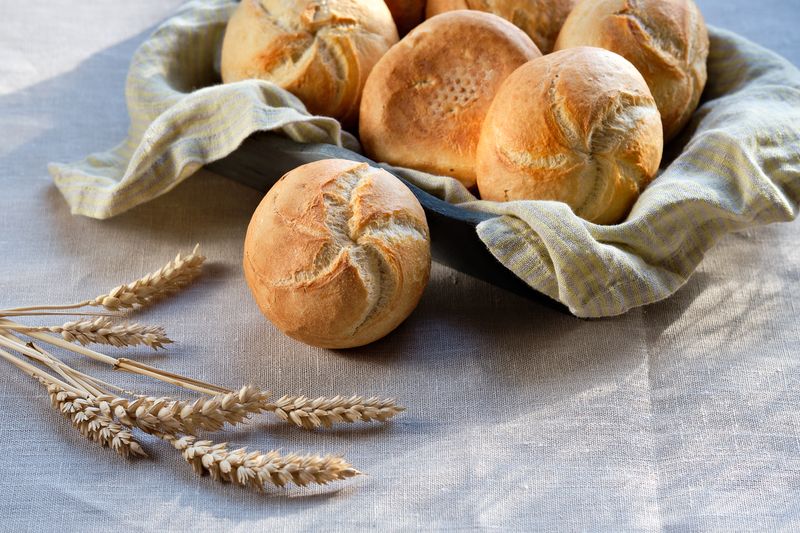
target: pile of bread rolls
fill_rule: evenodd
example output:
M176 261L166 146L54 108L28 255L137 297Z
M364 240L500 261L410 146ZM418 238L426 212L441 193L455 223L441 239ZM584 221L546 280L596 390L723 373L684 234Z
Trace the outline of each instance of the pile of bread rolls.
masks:
M664 145L684 128L697 106L705 84L709 39L703 18L693 0L385 0L242 0L229 22L223 43L221 69L224 83L254 78L268 80L299 96L311 113L333 116L359 136L366 154L374 160L456 178L488 201L545 200L565 202L577 216L601 225L621 222L659 169ZM400 182L393 183L391 196L374 196L369 210L381 223L373 228L383 244L370 243L361 252L355 249L353 199L364 182L385 183L387 176L338 161L300 170L276 191L269 208L260 208L248 234L245 265L261 307L285 331L316 345L348 346L381 336L407 316L419 298L429 266L419 269L414 261L430 261L430 252L418 247L420 236L427 238L424 215L412 196L397 193ZM348 191L347 208L331 207L340 190ZM291 250L289 254L265 266L263 257ZM343 297L345 285L361 296ZM310 311L319 302L321 313Z
M488 200L501 201L528 199L563 201L578 215L592 222L610 224L623 220L638 196L656 174L665 142L679 134L696 108L705 84L709 40L703 18L693 0L282 0L243 0L228 25L222 52L222 81L229 82L255 77L270 80L299 96L312 113L332 116L357 130L366 153L375 160L456 178Z

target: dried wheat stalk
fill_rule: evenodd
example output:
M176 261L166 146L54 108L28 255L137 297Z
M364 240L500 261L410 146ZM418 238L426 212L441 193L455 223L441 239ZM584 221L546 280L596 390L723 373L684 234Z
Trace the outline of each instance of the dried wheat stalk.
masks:
M144 345L156 350L174 342L167 337L165 330L159 326L150 326L134 323L115 324L109 317L98 317L94 319L86 319L75 321L71 321L59 326L18 327L16 331L25 332L47 332L59 334L68 342L77 342L85 346L91 344L99 344L120 347Z
M100 295L93 299L66 305L50 305L22 307L0 310L0 316L27 316L43 314L50 314L43 311L75 309L88 306L101 306L112 311L141 308L173 294L187 285L199 275L203 264L206 258L200 253L198 243L190 254L183 256L179 253L175 258L160 269L130 283L116 287L106 294Z
M302 455L292 454L282 456L276 450L265 453L258 451L249 451L245 448L229 450L226 443L215 444L211 441L205 440L198 441L195 437L185 436L180 438L166 437L199 475L209 474L213 479L249 487L261 491L267 483L282 487L292 482L300 487L314 483L323 485L331 482L356 476L362 474L339 456Z
M107 409L102 404L111 398L84 396L66 390L54 383L47 383L44 379L40 380L47 388L53 407L72 422L75 427L86 437L102 446L106 446L111 448L123 457L138 456L147 456L139 443L133 436L130 429L114 422Z
M397 405L394 399L384 399L373 397L365 399L361 396L353 396L349 398L338 396L331 398L320 397L315 399L311 399L304 396L284 396L276 401L265 406L265 410L271 411L282 420L307 429L313 429L321 426L330 427L335 423L350 423L360 421L368 422L375 421L385 422L405 409Z
M179 253L175 258L160 269L145 276L135 281L112 289L109 293L98 296L86 304L92 306L100 306L113 311L147 306L156 301L175 293L187 285L199 275L205 257L199 253L199 244L189 255L183 256Z

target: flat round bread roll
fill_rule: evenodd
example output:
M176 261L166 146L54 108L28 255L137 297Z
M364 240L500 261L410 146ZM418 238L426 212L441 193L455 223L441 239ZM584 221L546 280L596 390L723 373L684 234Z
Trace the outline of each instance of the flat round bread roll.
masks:
M495 15L474 11L453 11L429 19L417 27L389 51L376 65L366 84L361 105L360 124L360 137L366 152L374 159L392 164L455 177L468 187L475 185L475 152L483 120L496 91L508 75L525 62L540 56L538 49L528 36L509 22Z
M404 35L424 20L426 3L425 0L386 0L386 4L391 12L397 26L398 31L400 35Z
M564 22L578 0L428 0L426 14L428 18L449 11L461 9L472 9L495 14L511 22L528 34L543 54L550 53L553 49L558 34Z
M262 312L284 333L310 345L328 348L346 348L364 345L382 337L397 327L415 308L427 284L431 265L429 233L424 212L416 198L402 182L384 170L345 160L324 160L301 166L285 175L267 194L253 215L245 238L243 267L248 284Z
M643 78L632 64L617 54L599 48L579 47L554 53L527 63L508 77L498 92L484 123L477 154L478 186L482 199L498 201L521 200L554 200L567 203L577 215L589 221L601 224L617 223L625 217L641 191L657 173L663 149L663 141L660 117L653 98Z
M242 0L229 21L223 43L221 61L222 80L226 83L255 78L268 80L297 95L311 113L338 118L347 124L356 122L362 88L368 75L377 61L398 39L397 31L388 8L381 0Z
M682 130L697 107L707 79L707 59L709 51L709 37L703 17L693 0L582 0L572 11L559 35L556 50L577 46L596 46L616 52L630 61L643 75L655 99L662 116L665 141L671 140Z

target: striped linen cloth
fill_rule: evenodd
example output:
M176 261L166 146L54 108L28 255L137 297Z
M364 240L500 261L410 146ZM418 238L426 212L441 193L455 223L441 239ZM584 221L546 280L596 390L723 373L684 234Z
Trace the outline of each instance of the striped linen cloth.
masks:
M725 233L764 224L795 219L800 201L800 72L785 59L729 32L710 27L709 79L703 102L683 136L666 150L664 169L639 198L628 218L621 225L601 226L578 219L565 204L545 201L487 202L477 200L455 180L401 168L394 171L444 200L500 215L478 226L479 237L502 263L537 290L563 302L577 317L609 317L670 296L686 282L707 251ZM255 130L279 130L296 141L333 143L358 151L358 142L330 118L309 115L298 99L266 81L252 80L219 86L219 52L225 24L237 2L229 0L199 0L189 3L157 29L135 54L131 65L126 89L131 125L128 138L115 148L71 164L50 164L50 172L74 214L106 219L165 193L207 163L225 157Z

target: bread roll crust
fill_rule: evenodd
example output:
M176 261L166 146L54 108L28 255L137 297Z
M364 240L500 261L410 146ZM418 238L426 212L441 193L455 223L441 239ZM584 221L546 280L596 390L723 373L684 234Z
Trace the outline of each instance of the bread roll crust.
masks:
M269 80L298 96L311 113L335 117L347 124L355 123L363 86L370 71L378 60L398 39L397 30L385 3L372 0L242 0L228 22L222 48L221 71L223 81L227 83L253 78Z
M630 61L644 76L661 112L665 141L671 140L682 130L697 107L707 79L706 63L709 51L709 37L702 14L692 0L582 0L573 10L561 30L556 45L557 50L578 46L596 46L616 52Z
M622 219L658 169L663 147L660 117L651 94L640 73L624 58L602 49L581 47L553 53L522 66L508 78L498 92L484 123L477 156L478 185L482 199L498 201L530 199L563 201L579 216L600 224L615 223Z
M507 76L526 61L540 56L539 51L527 35L507 21L496 16L474 11L454 11L429 19L416 28L388 52L376 65L366 84L361 104L360 135L365 151L374 159L392 164L455 177L468 187L475 185L475 153L483 120L496 91Z
M268 193L255 212L247 231L243 263L246 279L261 310L278 328L290 336L311 345L328 348L345 348L363 345L382 337L397 327L415 308L426 286L430 270L430 243L424 211L409 189L385 171L345 160L324 160L301 166L284 176Z
M577 0L428 0L425 15L429 18L448 11L463 9L477 10L497 15L511 22L525 32L534 42L542 53L548 54L552 51L560 29Z

